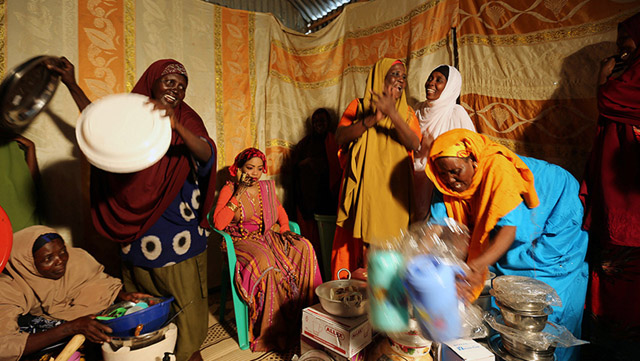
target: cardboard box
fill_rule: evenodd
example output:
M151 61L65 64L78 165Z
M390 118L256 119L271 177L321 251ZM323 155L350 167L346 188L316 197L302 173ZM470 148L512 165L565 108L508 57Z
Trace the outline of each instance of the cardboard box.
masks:
M325 348L349 359L365 348L372 341L372 328L368 320L368 315L352 318L345 318L334 316L326 312L319 303L303 310L302 323L302 335Z
M485 347L473 340L464 339L460 339L450 342L448 342L442 345L441 361L495 361L495 355Z
M337 353L304 336L301 336L301 355L303 355L307 352L313 350L320 350L326 353L332 357L336 361L362 361L366 360L366 354L368 347L362 350L350 358L348 358Z

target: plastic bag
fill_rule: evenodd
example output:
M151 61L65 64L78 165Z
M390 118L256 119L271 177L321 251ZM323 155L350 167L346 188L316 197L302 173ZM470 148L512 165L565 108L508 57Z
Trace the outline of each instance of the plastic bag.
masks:
M533 311L532 307L542 310L547 306L554 306L561 307L562 303L560 298L554 288L543 282L529 277L519 276L508 275L496 277L493 281L493 287L490 293L500 302L513 309Z
M548 321L546 326L542 331L538 332L522 331L505 325L502 316L495 308L490 311L485 313L484 318L491 328L515 341L522 343L537 351L543 351L547 350L551 347L571 347L588 343L589 342L578 339L568 330L564 327Z

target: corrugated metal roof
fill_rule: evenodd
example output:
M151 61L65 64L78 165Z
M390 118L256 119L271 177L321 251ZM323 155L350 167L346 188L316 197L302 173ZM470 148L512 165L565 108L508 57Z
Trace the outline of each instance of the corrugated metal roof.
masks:
M290 28L304 33L317 30L327 24L320 24L320 26L314 26L314 24L321 23L323 19L346 4L354 2L358 0L253 0L202 0L207 2L235 9L272 13L275 16L286 26Z

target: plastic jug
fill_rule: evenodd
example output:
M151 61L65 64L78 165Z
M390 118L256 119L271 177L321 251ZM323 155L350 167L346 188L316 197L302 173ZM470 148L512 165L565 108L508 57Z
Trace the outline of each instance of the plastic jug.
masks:
M461 337L462 333L461 319L458 309L459 301L457 295L455 275L464 273L459 266L445 263L436 256L423 254L412 258L408 263L404 281L411 301L414 306L414 316L418 319L420 327L424 335L437 342L447 342Z
M409 311L407 295L402 282L402 274L405 265L403 255L397 251L387 250L374 250L369 253L368 258L368 282L370 313L370 321L374 329L385 332L403 332L408 330L409 324Z

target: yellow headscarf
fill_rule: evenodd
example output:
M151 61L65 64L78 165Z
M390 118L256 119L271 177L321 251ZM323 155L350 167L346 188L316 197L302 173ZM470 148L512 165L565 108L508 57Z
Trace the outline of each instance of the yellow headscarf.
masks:
M535 188L533 174L522 160L514 152L503 146L493 142L483 135L464 129L454 129L439 136L432 145L425 170L428 176L443 195L445 205L449 216L466 225L472 230L467 262L476 258L484 252L488 246L489 234L500 219L514 209L523 201L530 208L538 207L539 202ZM465 158L471 155L478 162L470 187L461 193L450 189L439 179L434 161L438 158L450 156ZM479 294L482 288L480 288L473 293Z
M385 117L374 126L366 130L362 136L351 143L349 150L350 159L345 172L345 177L342 186L342 200L338 210L337 224L342 227L353 230L353 236L370 242L396 236L400 230L408 226L412 184L411 161L406 148L398 140L395 128L390 117ZM382 58L370 70L364 95L359 103L356 122L361 121L367 116L376 112L373 104L371 90L379 95L383 94L385 78L391 67L397 62L403 63L397 59ZM411 115L407 104L405 90L396 102L396 109L402 118L409 124Z

